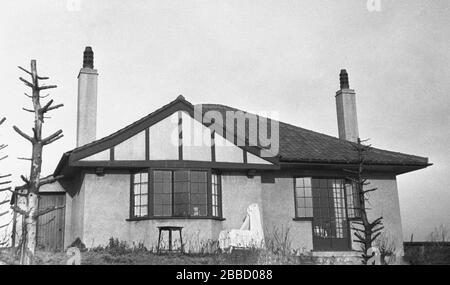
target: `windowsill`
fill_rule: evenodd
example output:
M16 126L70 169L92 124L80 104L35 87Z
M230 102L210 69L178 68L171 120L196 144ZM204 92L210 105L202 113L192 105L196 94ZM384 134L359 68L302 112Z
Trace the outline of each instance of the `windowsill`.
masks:
M203 217L143 217L129 218L125 220L128 221L134 221L153 220L209 220L224 221L227 219L216 217L210 217L207 216Z
M312 216L311 218L294 218L291 220L296 221L313 221L313 220Z

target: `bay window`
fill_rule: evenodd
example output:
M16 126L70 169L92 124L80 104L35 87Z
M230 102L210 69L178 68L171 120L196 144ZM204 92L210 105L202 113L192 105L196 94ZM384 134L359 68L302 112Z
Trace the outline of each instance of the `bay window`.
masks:
M131 218L171 218L175 217L206 218L208 217L221 218L221 190L220 175L212 173L208 170L151 170L132 174L131 203Z

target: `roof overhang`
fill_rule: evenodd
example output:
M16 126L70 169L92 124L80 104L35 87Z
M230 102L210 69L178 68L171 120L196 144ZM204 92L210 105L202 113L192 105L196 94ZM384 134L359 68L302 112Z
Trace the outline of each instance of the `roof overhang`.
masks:
M345 170L343 169L352 170L357 170L359 166L358 163L350 162L288 162L280 162L281 169L285 169L287 170L291 169L326 170ZM428 163L426 164L415 165L399 164L366 163L364 166L365 171L372 173L383 173L395 175L399 175L410 172L422 169L432 165Z

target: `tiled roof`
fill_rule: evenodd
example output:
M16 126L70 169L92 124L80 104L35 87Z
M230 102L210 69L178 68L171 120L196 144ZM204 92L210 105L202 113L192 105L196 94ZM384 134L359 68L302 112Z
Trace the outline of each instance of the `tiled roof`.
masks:
M340 163L356 163L358 158L353 143L341 139L302 128L285 123L279 121L279 158L281 162L307 162ZM373 148L367 154L366 159L366 163L377 164L402 165L410 165L425 166L429 164L427 158ZM226 111L242 111L228 106L213 104L201 104L203 113L210 111L216 111L221 113L224 119Z
M357 163L358 158L353 143L330 136L305 129L285 123L279 121L279 152L277 158L279 162L290 163ZM155 117L160 115L170 108L181 104L187 110L194 110L194 106L181 95L178 98L137 121L125 127L110 135L67 152L62 157L55 171L55 175L66 165L70 156L76 153L93 149L101 145L108 145L119 137L123 137L133 133ZM382 165L405 166L413 166L417 169L423 168L429 165L428 158L373 148L367 153L366 160L366 164ZM223 105L213 104L201 104L203 113L210 111L216 111L221 113L224 119L227 111L240 111L246 113L238 109ZM245 134L248 136L248 129Z

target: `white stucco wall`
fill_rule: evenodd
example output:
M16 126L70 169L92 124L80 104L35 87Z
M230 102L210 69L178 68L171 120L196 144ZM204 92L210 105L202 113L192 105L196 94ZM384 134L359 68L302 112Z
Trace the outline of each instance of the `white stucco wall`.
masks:
M300 252L310 251L313 249L312 234L312 226L310 221L294 221L295 213L293 177L285 177L283 178L275 178L275 183L263 183L262 186L263 215L266 239L273 239L275 234L279 235L287 234L291 244L291 249Z
M177 219L159 220L127 221L129 217L130 174L108 174L104 176L97 176L94 174L87 174L85 177L86 188L85 225L83 229L83 241L87 247L94 247L100 245L106 245L111 237L117 238L122 241L126 241L129 245L142 243L149 249L156 249L158 238L158 226L183 226L183 239L186 251L195 251L199 248L204 248L210 242L212 237L218 236L221 226L220 221L202 219L202 220ZM174 233L173 237L175 246L179 245L178 233ZM167 241L167 235L162 239Z
M383 221L385 239L395 247L397 255L403 255L403 239L401 219L399 198L398 193L397 182L395 178L375 179L369 181L371 184L366 187L371 188L379 188L374 192L370 193L369 200L369 206L368 215L370 220L372 221L380 217L383 217L382 223Z
M276 178L272 183L262 183L259 174L252 178L242 173L222 173L222 208L224 221L187 219L166 219L135 221L126 221L129 217L130 174L107 174L103 176L98 176L94 174L86 174L80 193L72 199L67 199L66 220L71 221L66 230L66 246L79 235L88 248L107 244L110 237L114 237L132 244L144 243L147 248L156 248L158 236L157 226L183 226L183 237L187 250L195 251L213 241L217 241L219 233L222 229L239 229L245 217L247 207L253 203L257 203L260 207L266 242L273 238L274 233L280 234L288 231L292 249L301 252L311 251L313 247L311 221L294 221L295 211L293 188L293 178L288 175ZM371 194L370 201L372 210L369 212L372 219L383 215L386 232L395 243L399 254L403 252L401 222L396 179L385 179L371 180L371 187L379 187L378 191ZM178 237L176 233L173 239L177 242Z
M264 210L263 207L261 191L261 180L260 176L256 176L253 178L248 178L245 174L239 173L222 173L222 208L223 218L227 219L223 223L223 229L239 229L243 223L247 213L247 209L249 205L256 203L259 205L261 214ZM264 219L263 222L263 227L264 225Z
M68 247L76 238L80 238L83 241L84 236L83 231L85 223L85 211L86 207L85 202L86 181L83 181L79 192L73 197L66 193L65 223L64 247Z

